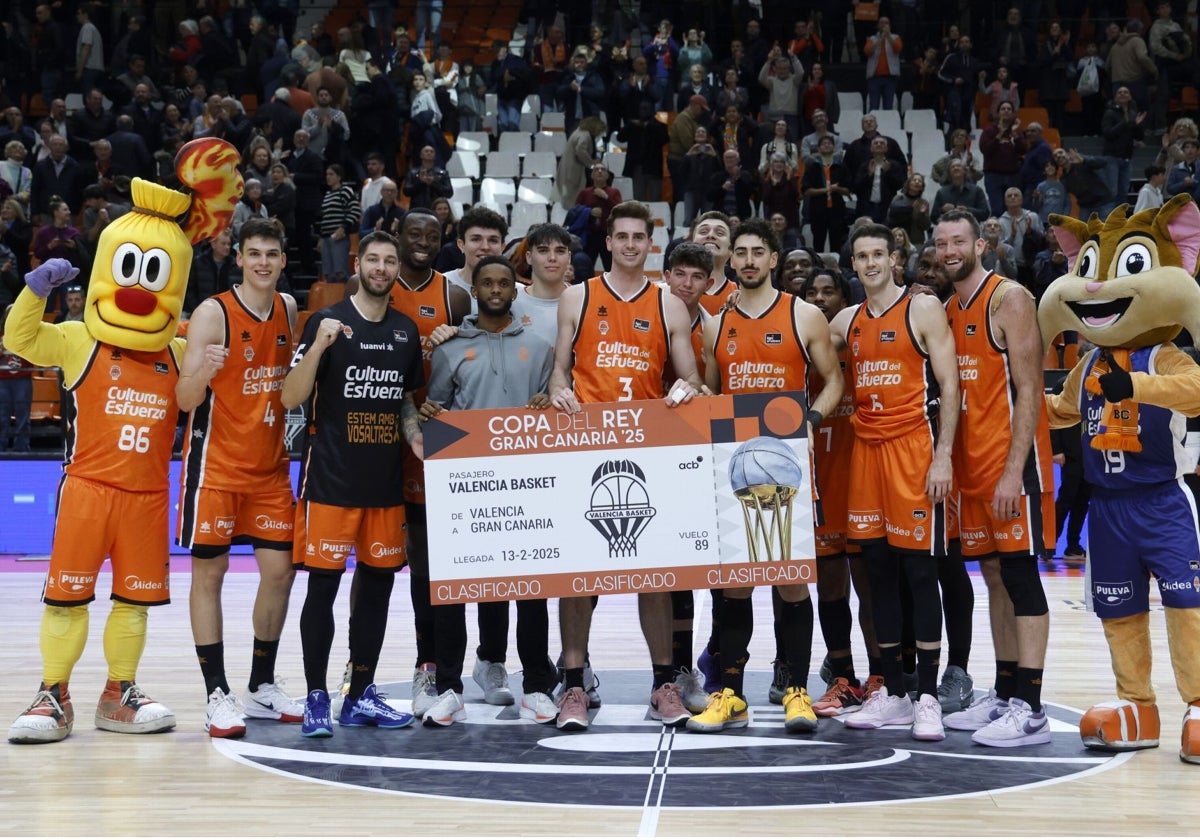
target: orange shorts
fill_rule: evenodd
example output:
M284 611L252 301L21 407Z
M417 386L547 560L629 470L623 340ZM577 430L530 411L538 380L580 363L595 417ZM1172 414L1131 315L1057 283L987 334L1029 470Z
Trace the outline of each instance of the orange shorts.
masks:
M406 445L404 450L403 467L402 473L404 481L403 494L406 502L417 504L425 504L424 474L423 461L415 455L410 447Z
M404 505L379 508L346 508L301 500L296 506L294 564L309 570L340 571L345 569L350 551L355 552L357 562L382 570L399 571L406 563L406 522Z
M825 453L818 448L816 455L816 475L823 523L814 528L817 557L831 557L846 553L847 504L849 488L849 457L843 458L837 457L838 453ZM822 440L818 434L817 441Z
M861 544L883 541L897 551L945 556L948 542L945 503L931 504L925 490L928 470L932 460L932 446L929 440L915 434L879 443L856 441L851 459L847 519L848 541Z
M291 550L294 536L295 502L289 485L285 481L280 487L264 492L247 494L204 488L183 488L177 526L177 543L198 556L214 557L227 552L231 544L250 544L257 548Z
M1054 496L1052 492L1044 492L1035 496L1023 495L1019 513L1015 518L1002 521L995 520L991 508L991 500L964 496L959 497L959 510L962 551L964 557L978 558L996 555L1012 557L1035 557L1056 544L1056 522Z
M48 575L42 600L49 605L70 607L91 602L95 597L96 580L106 556L112 561L112 599L149 606L169 603L169 519L170 496L168 491L130 492L77 477L65 477L60 485L57 504L58 512Z

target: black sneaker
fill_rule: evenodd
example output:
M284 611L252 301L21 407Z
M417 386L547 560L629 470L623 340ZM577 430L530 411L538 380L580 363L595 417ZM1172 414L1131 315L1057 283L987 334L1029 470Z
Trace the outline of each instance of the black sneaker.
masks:
M791 684L791 676L787 663L781 660L774 660L773 665L773 678L769 690L769 702L773 704L781 704Z

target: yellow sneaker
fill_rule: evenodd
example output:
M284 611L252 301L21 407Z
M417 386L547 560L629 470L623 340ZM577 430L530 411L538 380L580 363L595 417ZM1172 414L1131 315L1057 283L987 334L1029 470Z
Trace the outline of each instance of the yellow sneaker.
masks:
M816 730L818 722L811 699L804 688L789 687L784 697L783 702L785 713L785 729L789 732L812 732Z
M742 728L748 725L748 706L746 701L734 693L732 689L726 688L719 693L710 694L707 707L702 713L693 716L687 720L686 727L689 731L705 733L719 732L725 729Z

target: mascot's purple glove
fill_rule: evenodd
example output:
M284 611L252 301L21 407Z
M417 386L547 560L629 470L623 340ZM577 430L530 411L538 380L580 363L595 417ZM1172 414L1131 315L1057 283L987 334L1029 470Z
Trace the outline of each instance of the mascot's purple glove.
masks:
M79 274L79 269L73 266L68 260L60 258L51 258L26 274L26 284L39 298L48 298L54 289L71 280Z

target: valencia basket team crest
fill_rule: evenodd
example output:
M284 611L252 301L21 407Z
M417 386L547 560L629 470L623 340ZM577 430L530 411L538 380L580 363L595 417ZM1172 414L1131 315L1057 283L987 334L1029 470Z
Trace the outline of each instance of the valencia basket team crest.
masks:
M607 542L610 557L637 557L637 539L656 514L655 508L651 506L646 486L646 477L640 466L630 459L604 461L593 473L590 505L585 517Z

